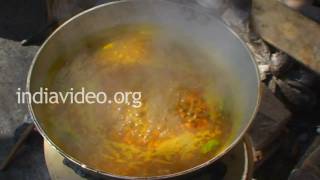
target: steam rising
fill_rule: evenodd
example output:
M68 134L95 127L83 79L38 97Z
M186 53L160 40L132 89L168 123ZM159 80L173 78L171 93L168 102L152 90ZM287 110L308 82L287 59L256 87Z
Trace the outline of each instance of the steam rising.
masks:
M112 94L125 91L142 92L142 107L134 108L125 104L66 104L62 105L50 104L43 107L46 112L47 120L44 125L51 136L57 136L57 144L65 147L65 151L74 154L76 149L76 157L81 157L83 161L94 164L104 159L83 159L85 153L104 154L110 151L104 147L94 145L95 144L111 140L116 137L126 137L129 129L135 130L129 135L135 139L135 143L148 147L152 142L170 138L186 131L181 128L181 119L178 115L178 103L184 101L185 94L195 94L195 98L203 99L208 106L208 113L227 109L226 100L231 100L228 96L230 85L227 76L220 77L222 69L212 62L213 54L209 55L203 52L191 40L179 35L170 34L170 31L162 30L154 25L127 25L117 26L105 32L101 32L99 36L88 37L86 49L77 50L74 54L70 53L58 61L51 69L52 75L47 82L49 89L56 91L64 91L72 88L76 90L84 87L89 91L97 92L102 91ZM187 108L186 116L197 118L197 114L191 115ZM160 132L159 136L155 139L154 132ZM227 134L222 134L221 138L228 139ZM220 125L216 127L218 132L222 132ZM89 143L84 147L83 142ZM230 122L225 122L230 127ZM82 134L86 136L77 137ZM59 128L62 124L64 128Z

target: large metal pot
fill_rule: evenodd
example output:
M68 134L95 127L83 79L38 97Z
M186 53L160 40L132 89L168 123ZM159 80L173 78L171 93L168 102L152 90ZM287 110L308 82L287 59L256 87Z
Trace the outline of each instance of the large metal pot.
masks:
M199 44L205 51L210 52L214 49L218 56L224 59L218 62L227 69L226 73L238 80L240 82L234 84L235 87L233 93L240 99L242 111L238 118L230 140L226 145L223 151L207 162L187 170L180 172L163 176L149 177L148 178L156 179L169 178L187 174L195 171L211 164L220 158L231 149L240 141L250 125L255 115L259 103L260 95L259 75L255 62L246 46L235 33L234 33L217 18L198 5L191 3L181 4L173 1L159 0L138 0L136 1L122 1L101 5L84 12L72 18L57 29L46 41L39 50L33 61L29 74L27 82L27 90L32 93L44 86L46 79L50 73L49 69L63 52L77 48L81 49L84 45L80 40L91 35L113 26L121 24L130 24L142 22L149 22L161 24L161 26L173 27L182 31L186 35L196 39ZM37 127L45 139L58 151L65 157L74 162L87 169L109 177L129 179L134 178L147 178L145 177L136 177L120 176L106 172L102 172L94 167L89 167L78 159L74 157L72 153L65 153L64 148L55 144L56 137L52 135L48 137L47 130L41 125L45 118L36 111L33 103L29 102L28 106Z

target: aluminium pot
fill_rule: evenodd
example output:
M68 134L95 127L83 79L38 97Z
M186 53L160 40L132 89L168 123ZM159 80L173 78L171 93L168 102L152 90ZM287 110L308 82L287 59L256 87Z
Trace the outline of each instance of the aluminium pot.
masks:
M258 70L254 60L250 52L243 41L218 18L199 5L189 2L182 4L174 1L164 0L137 0L135 1L120 1L104 4L93 8L79 14L69 20L59 27L44 43L39 50L33 61L28 75L27 84L27 91L32 93L44 86L46 79L49 75L49 68L54 65L57 58L66 50L76 48L83 46L79 40L116 25L127 24L131 24L143 22L157 23L163 26L173 27L180 30L185 34L197 39L204 50L209 51L213 49L224 60L219 62L227 69L227 73L234 77L238 78L239 83L235 84L235 94L242 99L241 104L243 111L232 136L230 141L223 150L218 155L204 163L184 171L161 176L145 177L138 177L122 176L102 171L93 167L88 166L80 160L74 157L72 153L66 153L63 148L55 143L55 137L47 135L47 131L42 125L43 117L38 114L34 109L34 103L28 102L29 110L39 131L46 140L58 151L66 158L88 170L99 174L108 177L124 179L137 179L141 178L156 179L173 178L191 173L208 166L212 164L219 159L234 147L240 141L247 130L256 114L260 98L260 83Z

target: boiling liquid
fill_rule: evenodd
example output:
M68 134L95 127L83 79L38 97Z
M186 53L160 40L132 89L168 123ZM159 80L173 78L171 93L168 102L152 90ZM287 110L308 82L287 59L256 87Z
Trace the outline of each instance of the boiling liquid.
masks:
M68 91L71 87L76 91L83 87L88 91L107 92L110 100L115 92L137 91L142 93L142 106L138 108L133 107L127 104L57 104L41 105L37 110L45 112L43 126L45 131L62 150L77 160L92 168L116 175L137 176L141 177L163 175L179 172L201 164L215 157L225 146L232 130L231 117L225 106L225 100L230 88L227 76L220 77L224 74L221 68L214 64L214 56L206 54L185 38L175 37L167 31L161 31L157 28L150 25L128 25L111 28L97 36L93 36L86 40L87 48L68 56L60 58L51 70L51 75L47 82L49 89L53 91Z

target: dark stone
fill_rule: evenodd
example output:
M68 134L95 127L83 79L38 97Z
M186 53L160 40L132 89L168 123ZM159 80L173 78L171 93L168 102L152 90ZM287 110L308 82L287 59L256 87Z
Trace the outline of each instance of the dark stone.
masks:
M277 77L281 77L285 75L290 69L292 69L294 63L293 61L286 53L282 52L277 52L271 55L271 60L270 69L272 74Z
M274 80L279 88L279 90L281 94L281 98L290 109L297 112L310 111L314 109L317 102L317 97L315 93L309 88L305 86L297 81L276 79L274 77L273 81Z
M300 160L300 161L296 167L292 172L290 176L289 180L298 180L302 179L311 180L319 180L320 178L320 137L318 136L317 136L304 154Z
M310 71L310 70L303 67L302 65L298 64L297 63L297 68L293 69L290 71L288 73L285 77L284 79L291 81L293 81L297 82L303 86L305 86L311 89L312 89L316 88L317 82L319 79L319 78L315 73Z
M249 11L251 7L251 2L253 1L249 0L229 0L232 5L237 9L243 10L245 11Z
M297 170L293 171L289 178L289 180L319 180L319 177L314 174L308 170L298 169L300 170Z
M284 128L290 117L291 113L287 109L282 103L282 102L277 99L269 89L264 86L263 87L261 103L259 109L259 111L251 126L249 133L253 140L254 146L256 150L262 150L269 146L279 135Z

